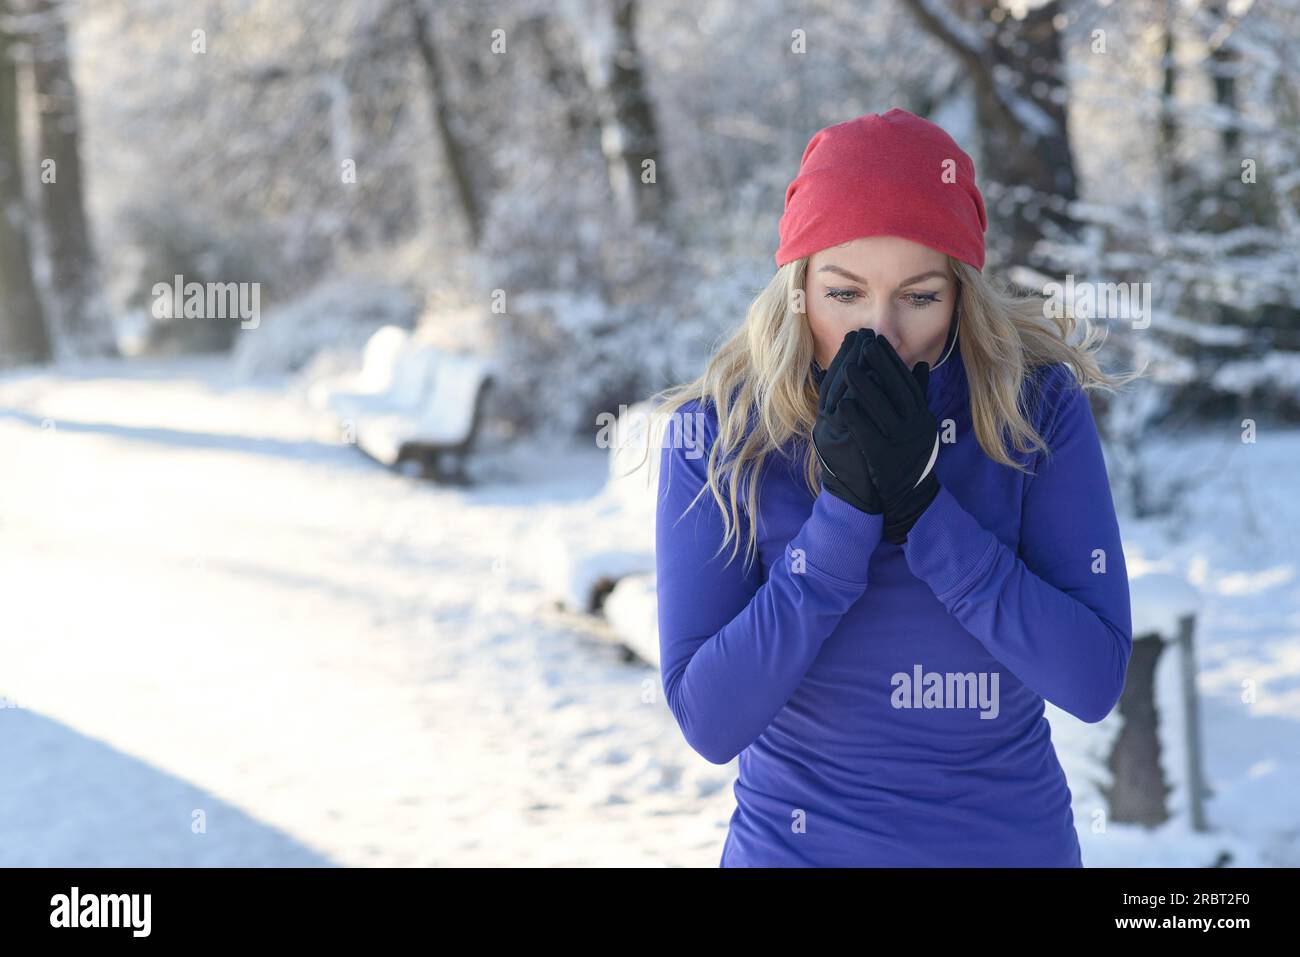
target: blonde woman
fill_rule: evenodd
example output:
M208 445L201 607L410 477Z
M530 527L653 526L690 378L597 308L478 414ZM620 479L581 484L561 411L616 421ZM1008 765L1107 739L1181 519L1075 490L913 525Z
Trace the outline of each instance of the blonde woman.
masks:
M1046 320L1041 299L1016 297L983 276L986 211L970 159L939 126L897 108L825 128L813 136L787 192L774 277L698 380L660 393L656 413L669 422L661 450L656 538L661 673L667 702L690 746L715 764L740 758L735 800L720 866L1082 866L1069 789L1051 740L1044 700L1090 723L1106 717L1122 692L1131 646L1131 612L1125 562L1102 451L1085 391L1128 381L1102 372L1094 355L1094 329L1072 344L1073 319ZM687 421L702 429L703 444L683 440Z

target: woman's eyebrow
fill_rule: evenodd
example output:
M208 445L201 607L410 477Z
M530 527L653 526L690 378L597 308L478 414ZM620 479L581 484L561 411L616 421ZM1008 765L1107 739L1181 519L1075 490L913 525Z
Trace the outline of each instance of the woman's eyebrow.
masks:
M830 272L836 273L863 285L870 285L867 281L853 273L836 265L829 264L820 268L817 273ZM899 284L899 288L913 284L932 277L947 278L947 273L941 270L932 270L908 278Z

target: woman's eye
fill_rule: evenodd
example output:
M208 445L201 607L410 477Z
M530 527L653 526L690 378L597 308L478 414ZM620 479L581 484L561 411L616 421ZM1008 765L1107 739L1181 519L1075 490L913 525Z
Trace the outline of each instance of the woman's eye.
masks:
M906 304L915 308L925 308L939 300L938 293L908 293L902 297ZM825 297L841 303L851 303L861 296L856 289L840 288L832 288L827 290Z

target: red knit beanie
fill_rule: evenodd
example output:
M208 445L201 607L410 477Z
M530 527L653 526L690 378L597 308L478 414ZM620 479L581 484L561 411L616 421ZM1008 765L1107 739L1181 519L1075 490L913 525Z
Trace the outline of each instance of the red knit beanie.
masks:
M785 209L779 224L780 243L775 258L778 267L806 255L864 236L891 235L913 240L982 269L987 218L983 198L975 184L974 162L940 126L896 107L882 114L869 114L821 129L812 136L804 152L799 172L786 191Z

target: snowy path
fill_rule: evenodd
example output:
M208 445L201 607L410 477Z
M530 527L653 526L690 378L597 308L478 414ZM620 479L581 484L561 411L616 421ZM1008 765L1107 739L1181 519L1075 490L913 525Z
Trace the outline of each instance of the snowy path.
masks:
M235 386L220 359L87 366L0 380L0 865L652 865L716 867L732 806L735 765L715 767L689 749L661 700L656 669L623 661L599 624L559 613L524 569L546 514L580 508L606 475L605 453L595 448L524 450L481 463L489 480L471 491L441 488L385 472L334 441L321 422L279 391ZM1177 817L1155 833L1118 824L1097 831L1099 760L1113 724L1088 726L1049 706L1054 740L1069 777L1086 865L1206 865L1227 848L1236 864L1300 865L1300 602L1294 543L1300 512L1289 480L1300 457L1300 432L1267 434L1256 447L1216 438L1179 443L1191 466L1204 472L1172 546L1163 529L1126 527L1126 552L1188 575L1206 599L1197 640L1213 835L1187 835L1182 790L1169 798ZM1163 708L1176 699L1176 654L1161 671ZM1172 783L1182 783L1176 735L1165 760Z
M4 587L0 694L20 706L0 709L0 864L715 865L730 810L732 770L710 765L687 748L660 701L654 669L625 663L592 625L562 617L532 584L511 574L514 550L548 494L561 501L594 492L605 470L597 449L567 451L553 463L526 461L529 487L495 482L470 491L442 489L383 472L349 448L332 446L296 405L273 392L230 386L220 363L203 360L139 367L96 366L106 378L6 378L0 386L0 446L5 464L0 511L0 580Z

